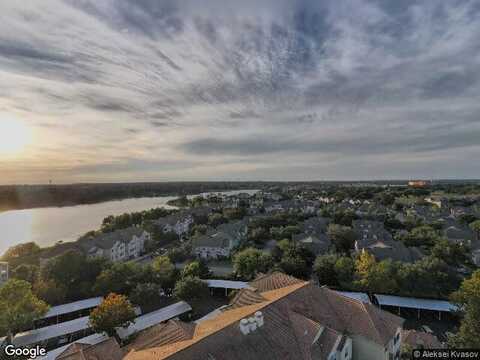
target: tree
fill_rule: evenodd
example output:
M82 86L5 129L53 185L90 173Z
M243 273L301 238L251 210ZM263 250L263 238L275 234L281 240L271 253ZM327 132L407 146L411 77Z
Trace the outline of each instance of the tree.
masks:
M191 232L195 238L196 235L196 237L207 234L208 226L204 224L197 224L199 225L194 225L191 230Z
M339 284L343 287L350 287L353 280L355 265L353 259L350 257L341 257L336 260L334 267L334 271L336 275L336 278Z
M421 225L423 226L418 226L412 229L409 234L408 234L402 239L407 246L420 246L431 247L439 240L439 236L437 232L430 226L426 225Z
M3 256L3 260L7 261L11 260L15 258L23 257L32 255L37 254L42 250L40 248L36 243L32 242L28 242L11 247L7 250Z
M33 286L33 290L36 296L40 299L51 305L56 305L60 304L65 303L66 299L66 290L63 286L59 285L53 280L48 279L46 280L42 279L38 279Z
M72 301L88 297L92 295L91 291L97 277L106 265L105 259L99 259L89 260L81 253L75 250L71 250L48 261L41 271L41 277L45 280L52 280L66 291L66 299Z
M399 287L397 281L396 273L397 269L394 263L390 260L386 260L379 262L375 260L374 256L365 251L363 251L355 264L356 273L355 271L356 279L355 284L361 288L361 289L373 292L388 293L393 293L397 291Z
M22 264L13 269L11 276L16 279L26 281L32 284L36 281L39 271L39 270L38 266L29 264Z
M373 269L376 264L375 257L371 254L364 250L360 254L358 258L355 262L355 272L357 279L357 283L363 288L368 288L368 277L370 273Z
M246 214L246 212L245 208L241 207L242 208L230 209L223 209L223 216L229 221L235 220L239 220L243 218Z
M167 256L161 256L156 258L155 258L151 266L153 275L156 282L161 285L163 289L172 289L175 283L176 272L175 267Z
M210 277L211 273L208 267L205 263L206 262L197 260L187 264L183 269L181 274L182 278L189 277L196 277L205 279L206 278Z
M176 247L168 249L166 255L170 260L173 264L184 261L185 260L189 257L191 253L191 249L189 248L190 247L185 245L181 247Z
M90 313L90 323L93 330L100 333L105 333L109 336L115 336L115 328L120 327L128 327L133 321L135 317L135 311L127 297L122 295L111 293L103 300L101 304Z
M146 280L146 271L141 265L130 262L125 263L116 263L110 268L103 270L97 278L95 284L94 289L97 294L104 295L110 293L129 294L139 282L144 282L149 280Z
M351 210L341 211L341 210L335 212L333 218L333 223L340 225L351 227L352 225L353 220L357 219L359 217Z
M318 278L320 285L337 286L338 282L335 269L335 265L338 259L338 256L334 254L328 254L324 255L321 255L316 258L314 265L314 271Z
M284 272L295 277L307 279L310 277L312 270L312 266L315 260L315 255L309 250L303 246L297 246L294 242L284 239L278 243L278 251L281 255L279 266Z
M143 307L155 303L159 296L160 296L161 288L158 284L152 283L139 283L133 290L130 296L130 300L135 304Z
M294 277L307 279L311 273L311 268L301 256L297 253L286 253L282 258L279 264L280 267L286 274L294 276Z
M260 250L252 248L246 248L240 252L235 255L233 260L234 270L239 277L249 280L255 277L257 273L262 272L266 272L273 267L273 258L268 254Z
M457 289L460 284L459 278L454 269L442 260L433 256L428 256L412 264L401 264L398 269L397 273L397 277L402 294L421 297L430 297L437 298L448 297L453 291Z
M449 342L452 347L463 348L480 348L480 270L476 270L469 279L465 279L462 283L459 290L454 293L451 298L460 308L463 316L459 330L449 341Z
M469 224L469 225L472 230L476 235L476 239L480 241L480 220L476 220Z
M175 285L174 292L174 296L179 299L186 301L197 300L202 298L208 294L208 287L206 283L201 280L197 277L186 277L177 281Z
M331 224L328 226L327 233L334 244L338 252L345 253L349 253L351 249L353 249L356 238L355 232L349 227L336 224Z
M222 224L225 223L226 220L222 214L218 213L213 213L215 214L211 214L208 218L208 224L214 227L218 227L217 226Z
M465 266L469 267L473 265L470 256L470 249L465 244L461 243L453 243L445 239L442 239L437 241L433 248L431 250L431 255L438 258L442 260L449 265L456 267Z
M31 284L23 280L9 279L0 289L0 334L13 336L20 331L32 327L34 320L43 316L48 310L48 305L44 302L38 299L32 292Z
M476 221L479 220L475 215L469 214L463 214L459 216L459 223L463 225L467 225Z

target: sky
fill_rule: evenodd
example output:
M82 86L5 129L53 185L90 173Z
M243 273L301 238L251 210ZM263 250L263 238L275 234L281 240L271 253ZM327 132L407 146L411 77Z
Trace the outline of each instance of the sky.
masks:
M0 153L0 183L38 183L221 180L332 180L438 178L480 178L480 1L461 0L326 0L322 1L292 0L62 0L26 1L6 0L0 1L0 122L21 124L14 137L4 130L3 140L22 144L14 151Z

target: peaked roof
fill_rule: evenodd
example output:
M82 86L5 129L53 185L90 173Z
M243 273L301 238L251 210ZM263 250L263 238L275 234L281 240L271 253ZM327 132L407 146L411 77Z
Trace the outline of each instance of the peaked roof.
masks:
M337 346L345 341L343 334L355 334L366 338L384 347L395 335L398 328L402 326L403 319L379 309L369 304L345 297L325 287L321 288L309 282L305 282L280 273L273 273L268 275L262 275L250 283L252 287L256 285L265 291L246 289L242 290L232 301L230 307L214 318L205 320L196 326L192 337L162 346L140 351L132 351L125 358L129 360L190 359L271 359L301 359L324 358ZM251 316L260 310L264 317L264 325L246 336L242 334L239 327L240 320ZM280 283L293 283L280 288Z
M127 350L140 350L149 348L162 346L185 340L191 339L194 333L195 324L186 323L175 320L170 320L166 322L158 324L139 334L139 335L127 348Z
M303 283L303 281L278 271L275 271L269 274L259 274L254 280L249 283L251 287L256 288L259 292L263 292L278 289L292 285L296 284Z
M95 345L74 344L66 349L66 350L55 359L60 360L90 360L94 359L115 360L122 360L123 354L118 344L114 338L110 338Z
M228 306L224 310L229 310L240 307L250 305L261 303L267 301L256 289L254 290L248 288L244 288L239 291L232 300Z

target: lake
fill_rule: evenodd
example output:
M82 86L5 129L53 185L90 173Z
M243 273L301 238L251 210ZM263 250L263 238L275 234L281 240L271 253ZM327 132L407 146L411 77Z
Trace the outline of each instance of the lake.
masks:
M32 241L43 247L52 245L59 241L74 241L80 236L89 231L99 229L103 219L109 215L117 215L151 209L156 207L175 208L167 205L168 201L178 196L164 196L149 198L136 198L105 202L93 204L62 207L51 207L9 211L0 213L0 256L11 246ZM259 190L240 190L222 192L222 194L233 195L242 192L252 194ZM191 198L199 194L188 196Z

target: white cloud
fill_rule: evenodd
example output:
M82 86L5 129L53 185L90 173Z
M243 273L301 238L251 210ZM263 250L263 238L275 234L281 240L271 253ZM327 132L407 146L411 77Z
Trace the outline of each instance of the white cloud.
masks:
M354 0L311 2L305 0L253 2L223 1L129 1L123 0L22 2L7 0L1 2L0 45L0 113L24 119L35 130L36 140L17 160L0 159L1 182L42 182L54 177L56 181L158 179L273 178L277 179L364 178L407 177L433 173L439 177L479 177L469 164L480 152L474 136L480 136L478 99L480 91L478 70L480 24L477 20L480 10L475 1L396 1Z

